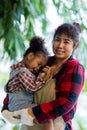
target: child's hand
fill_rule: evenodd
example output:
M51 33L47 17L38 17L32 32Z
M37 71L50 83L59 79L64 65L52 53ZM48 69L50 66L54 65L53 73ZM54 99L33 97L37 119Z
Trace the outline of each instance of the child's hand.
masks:
M46 81L51 78L59 72L62 66L62 64L58 64L60 65L54 65L50 67L49 66L45 66L43 69L43 72L38 75Z
M51 68L49 66L45 66L42 71L42 72L39 73L38 77L42 78L42 79L46 80L51 76L49 75L50 76L46 75L50 73L49 69ZM47 79L47 77L48 77L48 78Z
M43 78L45 81L46 81L51 78L52 78L52 74L51 67L47 66L43 69L43 70L45 74Z
M45 72L40 72L38 76L39 77L43 79L45 75Z
M50 67L48 66L47 66L42 70L45 72L44 79L45 81L51 78L59 72L62 66L61 64L59 65L54 65Z
M50 68L50 66L46 66L43 68L43 72L47 73L47 72Z

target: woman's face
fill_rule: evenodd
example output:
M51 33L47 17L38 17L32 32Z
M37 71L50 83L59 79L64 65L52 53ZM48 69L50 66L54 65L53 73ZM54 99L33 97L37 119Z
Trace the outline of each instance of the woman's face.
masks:
M72 39L67 36L68 35L63 34L58 36L57 34L56 36L53 43L53 51L56 57L57 58L61 60L63 59L64 60L69 58L72 54L75 48L75 45Z

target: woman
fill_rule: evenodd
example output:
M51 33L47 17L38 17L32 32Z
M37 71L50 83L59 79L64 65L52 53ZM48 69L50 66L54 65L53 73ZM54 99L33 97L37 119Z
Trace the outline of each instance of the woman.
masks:
M34 121L40 123L40 124L50 119L52 119L54 122L54 129L56 130L55 125L57 121L57 119L61 116L66 124L65 129L63 130L72 130L72 118L73 118L76 111L77 106L78 98L82 90L84 82L84 69L82 65L75 59L73 57L74 50L78 47L79 43L79 37L80 31L81 31L79 26L75 23L73 24L65 23L63 24L57 28L54 34L53 41L53 50L54 56L49 57L47 65L52 67L52 71L51 69L52 74L51 74L53 79L54 77L56 80L56 84L55 91L56 99L52 101L44 103L43 103L32 108L24 109L21 113L19 111L19 114L21 114L22 119L22 123L26 124L25 118L31 117L28 115L32 115L32 119L34 119ZM57 74L57 69L60 63L62 67L58 73ZM24 120L23 117L23 116L25 116ZM32 130L32 129L33 128L29 129ZM23 114L26 113L25 115Z

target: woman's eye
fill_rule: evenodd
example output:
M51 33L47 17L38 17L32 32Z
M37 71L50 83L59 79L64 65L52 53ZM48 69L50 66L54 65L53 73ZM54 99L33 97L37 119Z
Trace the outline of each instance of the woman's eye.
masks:
M69 42L67 41L63 42L66 44L69 44Z
M60 41L60 39L59 38L55 38L55 41Z

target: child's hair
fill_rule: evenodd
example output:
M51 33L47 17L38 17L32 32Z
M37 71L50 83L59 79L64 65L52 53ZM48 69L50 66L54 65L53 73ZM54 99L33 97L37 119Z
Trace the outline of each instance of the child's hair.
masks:
M55 39L56 35L57 35L61 36L59 35L64 34L66 35L70 38L75 42L79 42L79 34L81 33L81 29L79 24L74 22L73 24L67 23L65 23L59 26L56 30L54 34L53 41Z
M45 46L44 45L45 43L43 38L42 40L42 38L38 36L34 36L30 41L30 46L26 51L24 54L24 58L25 57L31 52L33 52L35 55L41 53L45 55L46 56L48 56L48 52Z

